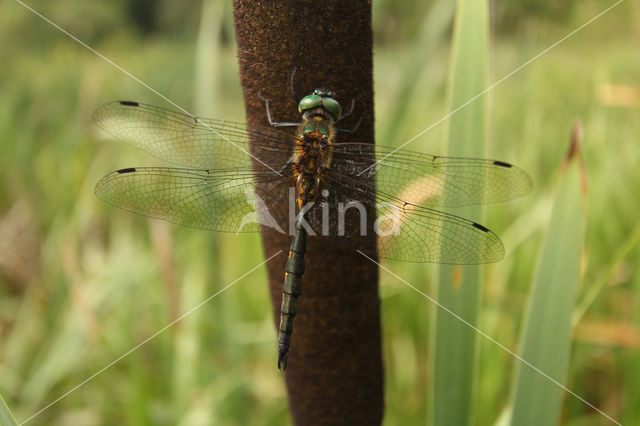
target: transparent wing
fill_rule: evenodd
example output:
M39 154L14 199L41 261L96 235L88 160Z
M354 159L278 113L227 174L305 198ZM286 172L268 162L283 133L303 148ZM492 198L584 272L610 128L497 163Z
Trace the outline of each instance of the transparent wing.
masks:
M276 170L288 161L297 141L295 137L276 129L264 127L252 127L248 125L226 121L200 118L158 107L130 101L120 101L106 104L97 109L94 115L94 121L102 129L116 138L159 159L182 166L203 169L211 169L249 166L251 162L251 155L266 163L262 168ZM249 145L251 140L253 148Z
M367 232L373 233L377 239L378 257L411 262L422 262L456 264L479 264L499 261L504 255L504 248L498 237L485 227L472 221L447 213L409 203L379 191L375 195L360 187L353 195L353 182L344 178L338 180L331 176L328 177L330 190L336 192L351 192L352 198L370 206L375 211L377 216L373 229L367 228ZM357 249L369 254L373 254L367 248L367 238L357 233L357 229L352 227L343 238L334 238L335 243Z
M280 218L287 218L286 203L275 204L269 211L260 198L255 195L255 190L279 197L285 202L288 191L288 179L275 176L255 176L252 170L224 170L214 171L150 167L122 169L111 173L101 179L96 186L96 195L101 199L123 209L139 214L187 226L226 232L254 232L259 230L261 225L270 227L280 232L288 232L287 224ZM379 256L403 261L470 264L493 262L502 258L504 250L497 236L482 226L462 218L418 206L407 205L395 198L378 195L377 203L370 195L361 193L359 199L364 203L374 205L378 214L376 231ZM363 239L350 237L337 237L333 242L347 249L358 249L370 254Z
M338 177L343 175L356 180L359 185L373 192L374 188L379 192L393 195L402 200L412 204L431 207L453 207L498 202L518 197L530 191L532 186L531 179L525 172L509 163L487 159L443 157L364 143L340 143L331 146L333 157L330 173ZM372 179L375 175L375 187Z
M283 224L275 222L278 212L269 212L260 198L255 195L256 186L260 186L261 190L279 194L286 193L288 186L288 178L283 178L276 175L256 174L252 169L204 170L149 167L122 169L108 174L97 183L95 191L99 198L120 208L142 215L166 220L180 225L226 232L254 232L259 230L260 224L272 227L282 232Z
M499 238L487 228L475 222L450 214L414 205L402 205L395 200L381 201L379 195L378 210L378 252L380 257L403 261L454 264L478 264L496 262L504 258L504 248Z
M295 210L289 189L294 171L288 164L299 140L278 130L216 120L202 119L156 107L132 102L115 102L101 107L95 114L95 122L110 134L163 160L183 165L195 169L159 168L133 168L116 171L102 178L95 187L98 197L126 210L188 226L228 232L256 231L263 225L284 232L288 230L285 220L295 216L288 210ZM504 249L497 236L480 224L427 207L460 206L508 200L528 192L532 182L525 172L507 163L483 159L441 157L361 143L340 143L331 145L332 163L325 180L332 194L334 211L340 200L361 202L377 213L376 228L363 238L354 237L353 229L340 234L340 220L334 212L328 224L330 240L346 248L367 251L373 231L378 240L378 254L382 257L406 261L471 264L493 262L503 257ZM317 230L323 226L319 202L312 223ZM263 161L262 166L250 160L249 152ZM269 202L270 209L266 208L262 198Z

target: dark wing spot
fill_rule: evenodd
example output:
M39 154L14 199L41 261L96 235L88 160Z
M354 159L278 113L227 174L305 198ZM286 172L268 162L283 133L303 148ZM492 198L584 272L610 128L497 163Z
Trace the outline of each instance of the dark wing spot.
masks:
M116 171L121 174L127 173L131 173L136 171L136 169L134 168L127 168L118 170Z
M120 103L121 105L130 106L138 107L139 105L139 103L134 101L120 101Z
M474 222L473 225L475 227L478 229L479 229L484 232L490 232L489 229L480 224Z
M510 164L502 161L497 161L497 160L492 163L495 165L509 168L514 167Z

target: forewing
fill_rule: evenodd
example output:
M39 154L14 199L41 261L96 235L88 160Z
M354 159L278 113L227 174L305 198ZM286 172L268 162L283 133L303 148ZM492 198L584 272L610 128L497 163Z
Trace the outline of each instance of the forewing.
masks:
M277 170L289 160L297 138L273 128L261 127L251 127L245 124L218 120L200 118L154 106L130 101L120 101L106 104L97 109L94 115L94 121L101 128L116 138L159 159L182 166L204 169L211 169L250 166L252 156L260 161L254 161L260 168ZM252 139L253 148L249 145Z
M484 159L448 157L443 157L364 143L341 143L332 146L333 159L331 173L339 179L343 175L357 180L359 185L363 186L371 192L375 191L391 195L412 204L430 207L454 207L505 201L525 194L531 190L531 179L524 171L506 162ZM371 179L375 175L375 187Z

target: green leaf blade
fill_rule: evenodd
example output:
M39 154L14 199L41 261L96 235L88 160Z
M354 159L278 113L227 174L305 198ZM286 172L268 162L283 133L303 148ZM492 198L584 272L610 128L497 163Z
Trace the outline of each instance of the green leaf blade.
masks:
M14 426L17 424L11 412L4 399L0 395L0 425L7 426Z
M438 287L438 302L461 318L455 317L441 309L436 310L435 339L433 360L432 405L432 425L469 425L473 419L472 410L474 374L476 362L476 331L460 320L460 318L472 325L477 323L482 283L482 266L470 266L441 265ZM457 4L453 45L453 57L450 71L449 110L454 113L449 120L447 144L449 155L469 157L485 157L487 145L487 103L485 97L468 102L487 88L488 50L488 6L486 1L459 0ZM455 210L457 214L473 220L481 220L483 216L483 206L473 206Z
M552 425L558 423L564 391L558 383L563 383L568 370L572 331L571 321L580 279L580 259L585 221L585 196L582 183L583 171L577 156L573 155L569 160L559 183L546 239L543 245L525 326L520 354L522 358L557 382L555 383L528 365L520 363L516 374L511 425Z

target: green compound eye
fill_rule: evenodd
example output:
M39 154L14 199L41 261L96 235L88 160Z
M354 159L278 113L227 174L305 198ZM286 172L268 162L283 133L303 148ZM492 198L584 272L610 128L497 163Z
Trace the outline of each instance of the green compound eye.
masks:
M302 112L309 109L314 108L320 105L323 101L322 97L315 94L305 96L301 99L298 106L299 112Z
M334 99L330 97L322 97L322 106L331 114L332 114L335 120L339 120L342 114L342 110L340 104Z

